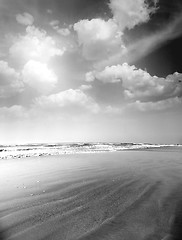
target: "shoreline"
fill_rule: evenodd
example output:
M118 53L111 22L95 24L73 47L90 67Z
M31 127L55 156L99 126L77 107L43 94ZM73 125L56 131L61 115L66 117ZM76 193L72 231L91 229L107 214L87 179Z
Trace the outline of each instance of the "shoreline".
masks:
M43 145L19 145L3 147L0 148L0 160L7 159L27 158L31 157L52 156L80 154L105 153L110 152L133 151L145 151L161 149L160 150L164 149L181 148L182 148L182 145L176 144L141 144L112 144L111 143L107 144L65 144L46 146L45 144Z

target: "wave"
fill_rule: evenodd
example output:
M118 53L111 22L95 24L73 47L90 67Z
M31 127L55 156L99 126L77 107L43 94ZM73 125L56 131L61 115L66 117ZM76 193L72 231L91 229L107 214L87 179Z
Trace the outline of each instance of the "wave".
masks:
M148 150L165 148L178 147L182 147L182 145L178 144L161 144L139 143L102 143L98 142L100 143L64 143L44 144L40 144L18 145L0 145L0 159L19 158L32 157L41 156L58 155L67 154L88 153L92 153L113 152L131 150Z

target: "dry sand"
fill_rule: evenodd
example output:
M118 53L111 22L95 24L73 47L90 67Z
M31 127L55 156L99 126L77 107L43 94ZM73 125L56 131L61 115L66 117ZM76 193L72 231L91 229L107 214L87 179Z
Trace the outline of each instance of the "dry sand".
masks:
M114 240L158 240L163 238L169 230L169 220L174 213L177 202L182 199L182 168L181 149L176 150L140 151L132 151L112 153L92 154L80 154L43 157L2 160L0 162L0 222L1 234L0 239L27 240L49 239L52 240L91 240L103 239Z

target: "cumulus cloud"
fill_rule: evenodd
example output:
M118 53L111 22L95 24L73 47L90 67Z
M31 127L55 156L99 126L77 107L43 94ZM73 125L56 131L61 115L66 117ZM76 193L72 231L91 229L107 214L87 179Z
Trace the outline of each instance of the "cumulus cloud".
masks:
M118 27L117 23L112 19L110 19L107 21L100 19L93 19L91 20L82 20L74 24L73 28L77 33L78 37L78 41L80 45L83 49L83 54L86 59L90 60L94 60L101 59L115 53L119 50L121 51L125 48L121 40L121 36L122 34Z
M82 90L78 89L70 89L68 90L47 96L42 96L36 99L35 102L35 106L41 108L41 109L54 110L59 111L60 108L60 110L73 113L73 112L77 112L85 110L87 110L93 113L97 113L99 111L99 107L92 98L86 95Z
M34 19L32 15L26 12L22 13L24 14L17 14L16 16L16 20L19 24L26 25L32 25L34 21Z
M127 101L154 102L161 101L167 99L178 97L182 97L182 85L181 81L182 77L182 74L176 73L169 75L165 78L160 78L156 76L152 76L148 73L142 69L138 69L134 66L131 66L126 63L125 64L107 67L101 72L94 71L89 73L89 79L96 79L104 83L108 83L108 82L112 83L121 82L122 84L122 89L123 93L122 93Z
M54 94L47 96L43 96L37 97L29 108L24 107L20 105L14 105L9 107L5 106L0 108L0 119L2 120L9 121L33 119L42 119L42 117L50 118L56 120L58 116L58 118L65 119L63 118L69 116L73 117L79 115L84 115L88 113L97 114L100 110L99 106L91 97L87 95L80 89L71 89Z
M128 104L125 108L126 111L131 111L138 110L142 112L159 111L160 111L173 108L179 106L181 106L182 102L180 98L176 97L168 99L167 99L156 102L143 102L137 101L133 103Z
M66 36L70 35L71 32L70 32L69 28L60 28L59 25L60 24L59 20L52 20L50 23L50 24L55 31L56 29L57 33L59 33L61 35L66 37Z
M46 93L44 94L51 92L54 88L57 82L57 77L54 72L50 69L48 67L45 63L37 62L39 61L29 60L25 65L22 71L22 76L24 83L25 83L36 90L37 91L41 93Z
M114 18L119 24L121 30L123 30L126 28L132 29L133 28L137 25L148 21L150 19L150 15L156 11L156 8L157 0L153 0L151 1L153 6L149 6L152 4L149 5L146 0L134 0L136 1L130 0L110 0L109 6L112 12Z
M13 68L9 67L8 63L4 61L0 61L0 97L3 98L9 97L14 95L18 93L19 92L23 91L23 83L20 79L20 75Z
M181 28L182 18L181 14L176 15L172 21L162 28L146 36L143 36L134 41L131 39L126 43L123 36L126 28L130 29L135 27L136 25L144 23L150 20L150 16L157 10L157 6L158 0L149 1L141 0L134 1L132 0L127 1L123 0L111 0L109 5L113 14L113 18L106 21L99 19L86 20L82 20L74 24L74 29L77 33L79 42L82 52L83 56L88 60L96 60L93 65L95 69L101 69L107 66L111 66L119 63L120 64L127 62L131 64L135 62L163 45L166 41L174 39L179 37L182 33ZM109 26L112 26L107 22L113 23L113 32L107 31L111 33L110 38L107 43L107 39L101 41L101 36L105 37L104 25L108 25L106 29L110 29ZM123 21L120 20L123 18Z
M35 60L43 62L48 62L52 57L57 56L61 56L65 52L65 48L64 47L60 48L57 47L55 41L52 37L47 35L46 31L39 29L34 26L28 26L26 29L26 34L23 36L20 35L15 41L14 43L11 47L9 51L11 56L14 58L18 61L20 61L24 63L30 60Z
M79 43L82 48L82 52L84 57L88 60L96 60L113 61L116 57L119 62L122 56L126 57L127 53L128 53L127 48L123 41L123 33L126 28L131 29L138 25L146 22L150 20L150 15L156 11L157 0L150 1L150 5L146 0L137 0L135 1L131 0L127 1L123 0L110 0L109 6L113 15L113 18L111 18L107 21L98 18L89 20L85 19L75 23L73 27L77 34Z
M121 80L121 72L119 67L117 66L113 66L111 67L107 67L102 71L101 72L95 71L90 72L86 73L86 80L87 82L91 82L95 80L96 79L97 79L103 82L104 83L111 83L120 82Z

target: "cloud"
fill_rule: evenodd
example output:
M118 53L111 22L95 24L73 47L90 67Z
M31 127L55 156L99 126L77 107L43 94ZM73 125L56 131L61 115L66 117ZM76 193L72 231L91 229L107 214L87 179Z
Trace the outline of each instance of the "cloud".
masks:
M20 79L20 77L19 73L16 72L13 68L9 67L8 63L4 61L0 61L0 98L6 98L17 94L18 93L23 91L23 83Z
M105 114L111 114L111 116L116 115L122 115L128 113L135 113L139 111L140 112L146 113L151 112L159 112L167 110L173 110L177 108L180 108L182 103L182 99L181 99L177 97L173 97L175 98L171 98L155 102L141 102L140 100L134 101L136 102L127 103L124 105L120 107L111 106L107 106L103 109Z
M181 14L175 16L173 21L169 23L164 27L159 30L155 31L154 33L148 34L147 35L129 43L125 46L125 51L119 51L115 54L111 55L106 59L101 60L101 61L94 64L94 68L101 69L105 67L105 66L109 66L114 65L119 63L121 64L125 62L129 63L133 63L144 57L158 48L159 48L168 41L171 40L178 38L182 33L181 26L182 22L182 18Z
M103 71L99 72L97 71L89 72L89 79L94 79L100 81L104 84L109 83L113 83L122 82L122 93L120 93L124 95L126 101L131 102L139 101L142 102L156 102L161 101L167 99L178 97L182 97L182 84L181 82L182 78L182 74L176 73L169 75L165 78L160 78L156 76L152 76L148 73L142 69L138 69L133 65L131 66L126 63L125 64L108 67L106 67Z
M89 71L91 72L87 72L85 75L85 80L88 82L93 82L95 79L95 71Z
M60 28L59 25L60 24L59 20L54 20L50 22L50 24L54 30L58 31L56 32L63 36L67 36L70 35L71 32L70 32L69 28Z
M71 32L70 31L68 28L59 28L57 31L58 33L64 36L66 36L70 35Z
M113 15L113 18L111 18L107 21L97 18L89 20L85 19L75 23L73 27L76 32L78 36L78 40L79 44L82 48L82 52L84 57L88 60L110 61L117 56L118 63L122 55L126 56L128 52L122 37L126 28L131 29L140 24L149 21L150 15L156 11L157 0L152 0L149 6L145 0L137 0L135 1L131 0L127 1L123 0L110 0L109 6Z
M16 16L16 20L19 24L26 25L32 25L34 21L34 19L32 15L26 12L22 13L24 14L17 14Z
M120 108L108 105L108 106L105 107L104 112L104 113L109 114L111 114L113 117L113 114L118 115L123 113L123 108Z
M52 14L54 12L50 9L47 9L47 13Z
M87 110L93 113L97 113L99 111L99 107L92 98L86 95L82 90L78 89L70 89L68 90L47 96L42 96L36 99L35 102L35 107L37 107L46 110L62 111L67 112L73 113L78 112L84 112L84 110Z
M96 79L97 79L103 82L104 83L110 83L121 82L121 72L119 67L117 66L113 66L111 67L107 67L102 71L101 72L95 71L90 72L86 73L86 80L87 82L91 82L95 80Z
M80 91L81 90L85 91L93 88L92 87L91 85L81 85L80 87Z
M50 69L49 69L45 63L37 62L39 61L29 60L25 65L22 71L22 76L24 83L25 83L40 93L46 93L44 94L51 92L54 88L57 82L57 77L54 72Z
M131 29L140 24L149 21L150 17L150 15L156 11L156 6L157 2L158 1L154 0L151 1L153 6L152 7L150 6L149 5L146 0L134 0L136 1L130 0L110 0L109 6L112 12L113 16L113 17L119 24L120 28L122 31L126 28Z
M50 23L50 24L53 28L59 25L60 21L59 23L59 20L52 20Z
M82 46L83 55L86 59L91 60L96 60L106 58L111 54L112 54L116 53L119 49L121 51L125 48L121 40L121 36L122 34L118 27L117 23L112 19L110 19L107 21L97 18L99 19L86 20L82 20L74 24L73 28L77 32L79 45Z
M126 105L125 110L126 111L134 111L138 110L142 112L160 111L168 109L171 109L175 107L181 106L182 102L180 98L176 97L168 99L164 100L163 100L156 102L143 102L137 101L133 103Z
M25 108L24 108L20 105L14 105L10 107L1 107L0 110L0 119L7 120L5 121L10 120L11 122L13 118L13 120L18 119L22 119L24 117L28 116L26 111Z
M174 16L174 20L169 23L164 27L155 32L142 37L137 40L133 41L130 38L130 42L126 43L124 41L124 31L126 28L131 29L140 24L145 23L150 20L152 14L154 14L158 8L157 6L158 0L147 1L143 0L135 0L137 1L130 0L126 2L125 0L110 0L109 6L114 17L107 21L100 19L82 20L74 24L74 29L77 33L80 46L81 47L83 56L88 60L94 60L94 69L101 69L105 67L117 64L121 64L125 62L132 63L140 59L161 46L167 41L178 37L182 34L181 27L182 18L181 14Z
M35 99L30 107L24 107L20 105L14 105L10 107L5 106L0 108L0 120L3 120L5 122L10 121L22 120L20 121L38 120L44 121L45 120L51 119L51 121L55 121L59 119L67 119L67 116L72 121L75 115L76 116L75 120L79 120L76 115L84 116L83 117L87 114L97 114L100 110L99 106L91 97L86 95L81 89L68 89L68 90L46 96L40 96Z
M25 63L30 60L35 60L43 62L48 62L52 57L57 56L62 56L65 51L65 47L59 48L56 45L56 43L52 37L47 35L46 31L39 29L34 26L28 26L26 29L26 34L23 36L20 35L15 41L14 43L9 50L11 57L15 58L17 60L15 61L20 61L23 63Z

